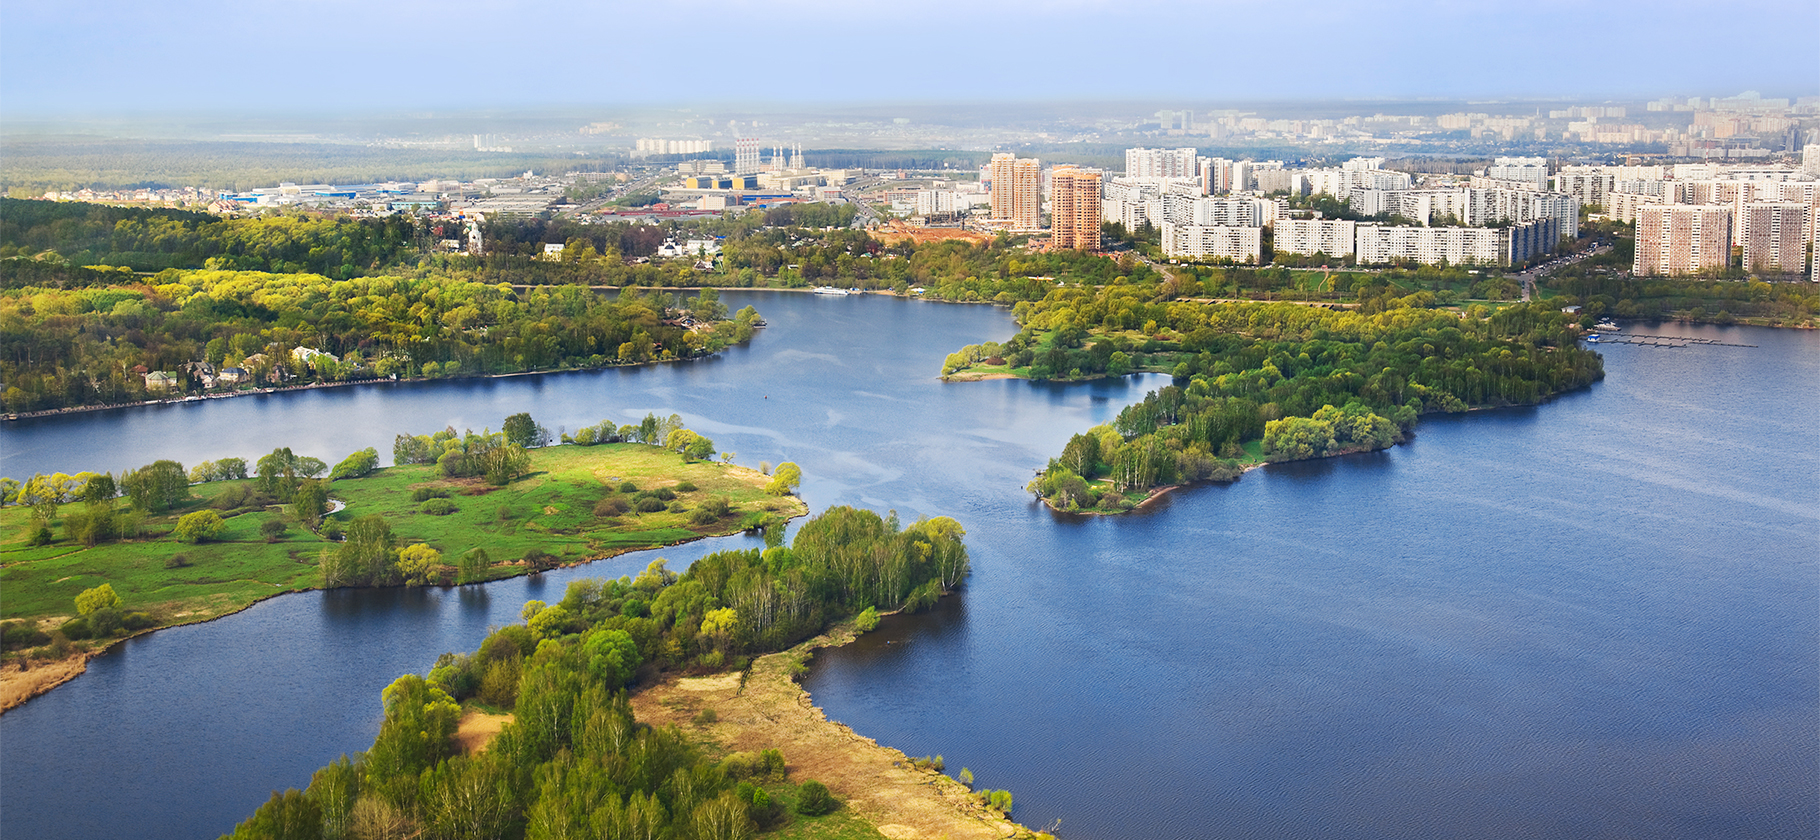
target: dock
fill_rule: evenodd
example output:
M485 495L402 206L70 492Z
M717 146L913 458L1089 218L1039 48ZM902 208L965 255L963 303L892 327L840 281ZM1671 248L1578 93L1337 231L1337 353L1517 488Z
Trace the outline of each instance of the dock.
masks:
M1714 346L1755 348L1759 345L1724 342L1714 339L1691 337L1659 335L1624 335L1601 333L1595 337L1589 336L1587 343L1594 345L1623 344L1654 347L1683 348L1693 346Z

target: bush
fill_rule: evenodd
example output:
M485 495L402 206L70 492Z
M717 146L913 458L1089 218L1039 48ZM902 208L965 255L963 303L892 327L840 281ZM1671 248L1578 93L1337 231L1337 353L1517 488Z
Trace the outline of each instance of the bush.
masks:
M78 617L63 623L59 628L62 635L71 640L81 640L90 638L91 632L87 619Z
M799 788L796 809L798 813L808 816L817 816L831 812L838 807L838 803L823 783L811 780L806 782Z
M276 518L270 518L261 523L259 530L262 536L268 543L275 542L285 534L287 527L283 520Z
M28 544L32 546L42 546L49 545L54 541L54 536L51 529L48 525L41 525L33 531L29 540Z
M854 622L855 628L862 632L868 632L876 628L879 622L879 616L877 610L873 607L869 606L855 617Z
M199 543L219 538L226 529L225 523L217 512L210 508L186 514L180 518L173 532L174 536L183 541L193 543Z
M1007 790L997 790L984 793L985 803L991 808L1005 814L1009 814L1013 806L1013 795Z
M674 489L677 492L694 492L699 488L691 482L687 481L682 481L677 484Z
M321 530L321 533L325 538L338 541L343 537L344 529L340 521L331 519L326 521Z
M39 646L48 643L52 640L49 635L22 621L10 621L0 625L0 646L9 651Z
M167 569L175 569L189 566L190 562L185 553L176 553L165 560L164 567Z
M137 611L126 614L122 620L123 627L129 631L136 631L146 629L152 626L155 622L149 614Z
M695 510L690 516L689 520L692 524L700 526L712 525L718 521L722 517L718 515L709 507L704 506Z
M432 498L423 502L419 509L422 513L439 516L444 516L457 512L458 508L453 502L446 498Z
M619 492L626 493L635 493L639 491L636 485L630 481L623 481L618 487Z
M607 497L596 503L593 509L593 515L604 518L624 514L628 509L628 504L624 499L616 497Z
M635 510L641 513L653 513L663 511L667 509L667 505L662 500L652 497L647 497L638 501L635 506Z
M716 710L708 708L701 711L693 717L692 722L698 726L703 726L715 723L719 720ZM729 778L734 778L731 771L728 771ZM723 769L727 766L723 761ZM728 761L733 760L730 756Z
M415 502L423 502L435 498L448 498L451 494L448 489L440 487L418 487L413 490L411 499Z

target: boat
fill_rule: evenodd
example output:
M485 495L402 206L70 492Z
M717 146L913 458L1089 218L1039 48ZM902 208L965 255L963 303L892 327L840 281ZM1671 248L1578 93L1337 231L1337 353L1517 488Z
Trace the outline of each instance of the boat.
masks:
M846 296L853 293L849 290L828 286L821 286L814 288L813 293L819 295Z
M1593 329L1605 332L1616 332L1621 331L1621 327L1613 321L1609 319L1603 319L1594 325Z

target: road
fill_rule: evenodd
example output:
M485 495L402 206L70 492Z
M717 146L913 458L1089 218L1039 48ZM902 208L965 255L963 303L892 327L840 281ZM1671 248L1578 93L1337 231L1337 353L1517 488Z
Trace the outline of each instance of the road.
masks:
M1597 245L1591 249L1544 263L1519 273L1517 277L1522 285L1522 300L1526 302L1531 300L1534 281L1543 274L1607 252L1611 250L1610 245Z

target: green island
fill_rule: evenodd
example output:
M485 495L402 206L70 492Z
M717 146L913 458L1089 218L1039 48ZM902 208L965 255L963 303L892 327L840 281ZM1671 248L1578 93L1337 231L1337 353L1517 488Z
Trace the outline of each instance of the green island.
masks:
M947 779L939 758L914 759L843 736L825 719L788 732L769 727L772 717L806 721L793 679L809 649L876 628L880 612L924 610L966 578L969 563L959 523L940 517L905 526L870 511L835 506L806 522L787 548L773 531L769 548L709 554L678 576L659 559L634 578L572 581L560 603L527 602L521 623L495 629L475 651L442 655L427 675L404 674L382 692L384 719L372 747L317 770L306 788L276 792L229 836L243 839L376 837L481 838L883 838L878 826L920 823L950 837L1040 837L1005 819L1013 801L1008 791L971 791L971 772ZM687 719L652 726L639 717L662 717L689 693L761 712L752 724L722 724L714 706L692 708ZM915 803L845 804L881 774L897 774L896 787ZM749 742L754 734L788 741L792 752ZM809 768L841 769L826 782L804 776Z
M793 493L801 472L789 462L765 472L714 461L713 441L685 428L675 416L620 427L608 422L578 431L567 445L543 445L549 435L524 413L507 418L503 431L397 436L392 467L379 469L374 449L358 451L334 467L280 448L253 463L232 457L192 467L162 460L122 474L35 475L26 480L0 479L0 583L8 594L0 610L7 709L77 674L89 654L136 632L217 618L281 593L328 587L370 585L442 585L485 581L738 531L774 531L808 509Z
M1451 310L1422 308L1425 292L1398 297L1388 285L1356 310L1292 303L1216 303L1160 298L1157 286L1116 283L1108 286L1057 288L1040 301L1015 307L1022 330L1007 342L965 347L944 362L944 377L966 379L1004 376L1042 380L1115 376L1141 371L1169 373L1177 381L1122 411L1116 422L1077 434L1031 483L1029 489L1057 510L1097 513L1127 512L1167 488L1195 482L1233 480L1253 465L1382 449L1403 440L1422 413L1533 403L1602 378L1601 357L1577 345L1578 325L1557 307L1539 303Z

